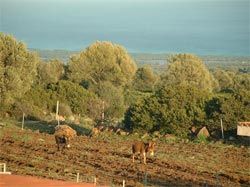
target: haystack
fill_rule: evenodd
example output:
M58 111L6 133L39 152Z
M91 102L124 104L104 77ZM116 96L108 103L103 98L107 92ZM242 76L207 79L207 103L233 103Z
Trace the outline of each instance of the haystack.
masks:
M55 134L60 135L62 135L66 137L73 137L77 135L76 131L69 126L67 125L59 125L55 127Z
M202 136L207 138L210 137L210 134L207 128L205 127L204 127L200 129L197 135L197 137Z

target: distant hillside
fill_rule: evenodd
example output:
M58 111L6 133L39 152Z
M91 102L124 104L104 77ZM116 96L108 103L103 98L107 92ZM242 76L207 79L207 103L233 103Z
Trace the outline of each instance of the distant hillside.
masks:
M80 51L61 50L50 50L34 49L29 49L32 51L37 52L40 57L45 61L49 61L51 59L56 59L54 58L60 59L64 62L68 62L71 56L76 55L80 53Z
M202 60L208 67L210 69L221 68L227 70L233 71L237 69L241 69L246 72L250 72L250 56L220 56L202 55L198 55ZM169 54L161 54L139 53L130 53L131 56L135 61L138 67L140 67L146 64L152 67L152 68L155 72L159 73L163 71L167 68L166 63L167 65L167 58ZM38 53L38 54L43 60L48 61L55 58L61 59L65 63L69 62L70 57L74 55L80 54L80 51L60 50L48 50L34 49L30 49L30 50Z
M237 71L241 69L246 72L250 72L250 56L220 56L202 55L198 55L201 59L207 66L210 70L212 70L216 68L220 68L226 70L233 71ZM143 65L143 64L147 64L151 66L154 70L154 71L159 73L160 72L164 71L167 67L167 59L169 54L140 54L132 53L131 55L136 62L138 66L139 67Z

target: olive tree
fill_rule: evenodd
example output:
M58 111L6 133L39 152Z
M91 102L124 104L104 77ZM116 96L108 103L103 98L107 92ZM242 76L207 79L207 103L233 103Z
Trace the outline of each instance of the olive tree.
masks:
M211 92L216 85L217 84L215 80L212 75L201 60L201 59L196 56L192 54L177 54L173 55L168 56L168 67L166 71L162 76L162 81L161 86L169 86L181 84L186 85L192 85L200 89L203 89L208 91Z
M65 74L64 65L62 61L58 59L52 59L48 62L40 62L38 65L38 74L39 84L44 84L46 85L52 83L56 83L63 78L64 74Z
M80 55L74 56L70 59L69 68L68 78L73 81L82 84L87 88L91 89L95 89L99 86L101 82L109 81L115 86L124 86L131 81L134 74L136 70L136 66L134 62L123 47L113 44L110 42L96 42L90 46L86 49L81 52Z
M4 34L5 33L0 33L0 110L4 110L24 95L30 88L33 83L34 78L37 72L36 70L38 59L37 55L28 51L25 45L25 43L17 41L13 36Z
M156 82L157 82L158 78L159 77L155 74L154 73L151 67L147 65L145 65L142 67L137 69L137 70L133 79L132 85L134 89L140 91L145 92L149 92L154 90Z

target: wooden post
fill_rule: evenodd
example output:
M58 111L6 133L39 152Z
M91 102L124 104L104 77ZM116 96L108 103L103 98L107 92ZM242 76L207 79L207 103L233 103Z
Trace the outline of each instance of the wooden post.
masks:
M58 126L59 124L59 117L58 113L59 107L59 101L57 101L56 114L56 119L58 122Z
M220 119L221 125L222 138L224 139L224 131L223 126L222 119Z
M123 187L125 187L125 180L123 180Z
M103 126L104 123L104 117L105 119L104 112L104 100L102 103L102 117L101 122Z
M11 172L7 172L6 169L6 163L0 163L0 174L11 174Z
M144 184L145 187L147 186L147 169L145 169Z
M22 131L24 128L24 121L25 113L23 111L22 122Z
M3 172L6 173L6 164L4 162L3 168Z
M94 180L94 184L96 187L97 183L97 177L95 175Z
M218 174L219 176L218 171L216 171L216 187L219 187L219 183L218 176Z
M77 184L79 181L79 173L77 173Z

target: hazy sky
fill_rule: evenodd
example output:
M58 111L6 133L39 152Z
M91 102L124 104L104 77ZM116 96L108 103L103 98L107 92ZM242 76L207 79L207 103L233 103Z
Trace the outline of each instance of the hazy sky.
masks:
M0 0L0 31L6 33L12 34L19 40L24 40L30 48L61 49L69 49L78 50L83 48L98 40L111 41L122 45L131 51L149 51L153 52L182 51L193 51L202 49L212 53L221 50L225 53L245 53L249 52L249 0Z

